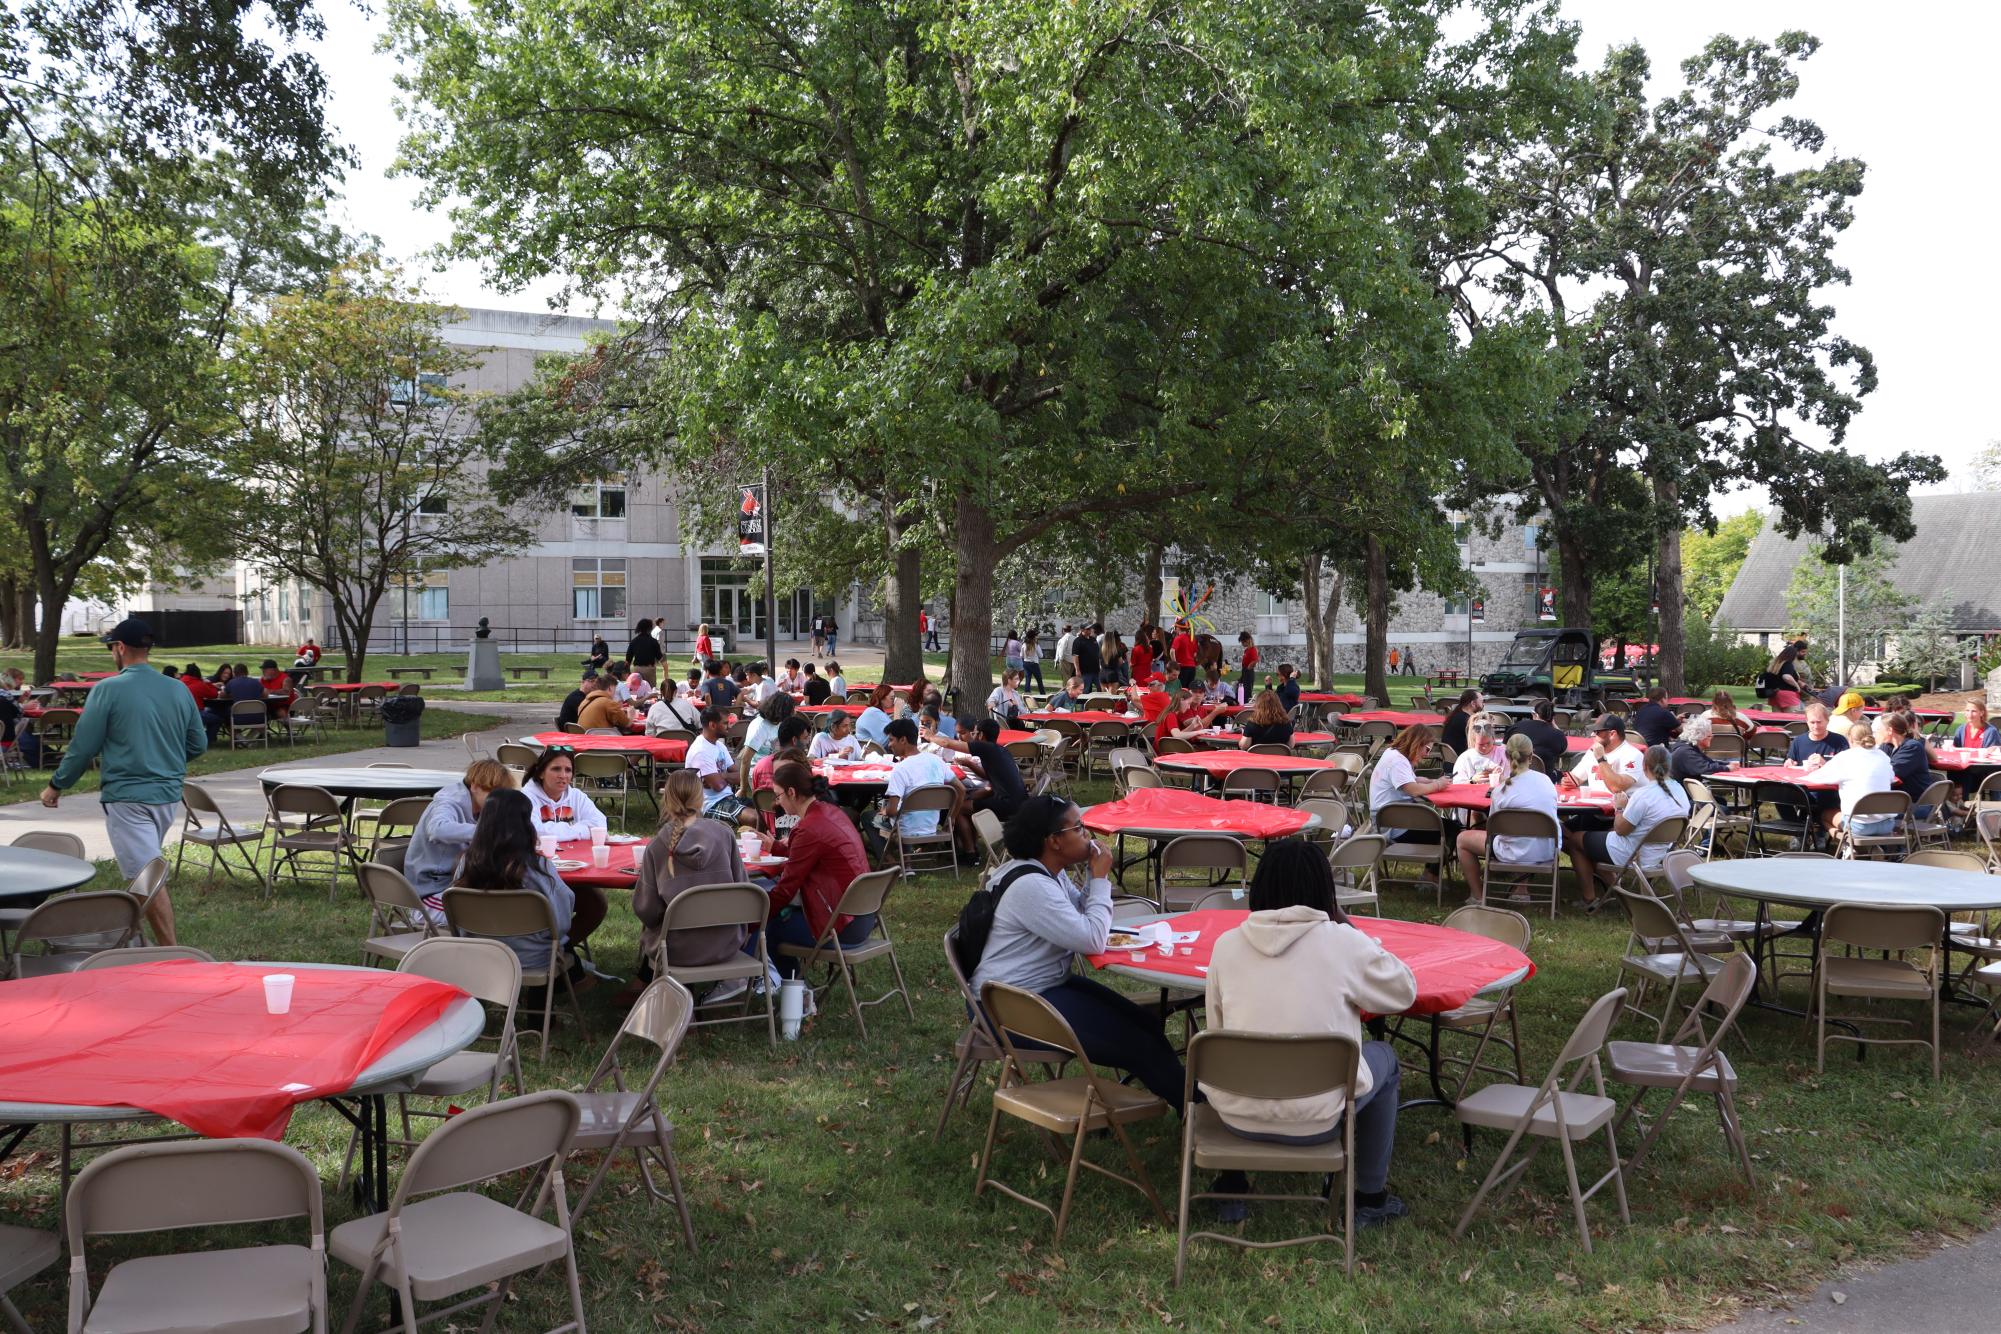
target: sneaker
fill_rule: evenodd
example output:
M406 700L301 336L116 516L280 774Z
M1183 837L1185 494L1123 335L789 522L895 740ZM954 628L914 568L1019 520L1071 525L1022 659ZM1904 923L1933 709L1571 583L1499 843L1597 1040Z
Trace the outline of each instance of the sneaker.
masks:
M735 978L726 980L708 992L703 999L703 1005L713 1005L737 999L744 995L749 985L748 979Z
M1399 1196L1389 1195L1381 1205L1355 1207L1354 1226L1359 1230L1383 1226L1408 1214L1408 1208Z

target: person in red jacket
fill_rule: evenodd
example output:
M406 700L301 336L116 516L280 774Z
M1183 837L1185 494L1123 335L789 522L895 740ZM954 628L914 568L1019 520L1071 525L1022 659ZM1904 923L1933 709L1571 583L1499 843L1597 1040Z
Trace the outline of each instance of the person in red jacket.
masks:
M1153 675L1154 657L1146 631L1143 625L1136 635L1129 656L1131 671L1131 685L1148 685Z
M811 765L790 759L773 767L772 783L780 810L797 821L781 850L787 862L771 892L766 938L773 964L784 976L798 976L800 960L779 954L777 946L788 944L810 947L820 938L849 884L869 869L865 847L852 821L833 804L816 799ZM859 945L873 931L877 918L872 914L860 917L842 917L835 926L842 945Z
M1187 621L1181 621L1176 623L1176 631L1170 647L1170 655L1178 671L1180 685L1185 689L1194 685L1198 658L1196 641Z

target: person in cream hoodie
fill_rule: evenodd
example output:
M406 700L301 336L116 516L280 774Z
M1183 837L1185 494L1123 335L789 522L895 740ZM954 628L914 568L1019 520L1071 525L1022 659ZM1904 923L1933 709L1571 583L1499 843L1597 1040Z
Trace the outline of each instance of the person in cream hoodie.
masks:
M1325 853L1303 839L1291 838L1270 843L1248 890L1249 918L1216 941L1205 986L1209 1028L1268 1033L1330 1033L1354 1039L1361 1047L1355 1109L1356 1226L1374 1227L1406 1214L1406 1207L1386 1189L1399 1100L1399 1066L1389 1042L1363 1041L1362 1014L1400 1014L1416 1001L1416 981L1409 967L1352 924L1336 903L1334 878ZM1204 1088L1211 1106L1232 1131L1247 1138L1287 1144L1324 1144L1339 1138L1346 1095L1340 1092L1298 1099L1255 1099ZM1249 1190L1242 1173L1225 1173L1211 1189L1229 1194ZM1224 1200L1217 1211L1225 1222L1242 1218L1247 1207L1244 1201Z

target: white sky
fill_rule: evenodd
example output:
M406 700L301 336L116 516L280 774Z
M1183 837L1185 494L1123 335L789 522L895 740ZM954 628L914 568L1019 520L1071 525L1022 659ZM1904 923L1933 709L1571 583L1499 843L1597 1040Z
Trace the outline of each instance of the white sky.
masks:
M1582 59L1593 66L1613 43L1638 40L1652 59L1658 95L1679 81L1678 63L1718 32L1769 38L1792 26L1819 36L1823 49L1807 64L1794 111L1820 123L1832 153L1858 156L1869 166L1866 188L1838 254L1854 278L1851 288L1832 293L1840 331L1873 350L1881 382L1850 429L1849 445L1876 458L1910 448L1934 452L1957 474L2001 427L1974 389L1991 378L1989 312L2001 304L2001 275L1966 247L2001 202L1989 140L1993 53L2001 47L2001 6L1965 2L1929 11L1932 22L1864 0L1673 0L1565 0L1565 12L1582 24ZM389 253L413 264L448 234L444 220L415 206L415 182L387 175L402 127L392 111L394 59L373 49L381 22L335 0L324 9L329 32L319 54L330 81L332 121L361 159L346 183L345 222L381 237ZM555 284L504 294L488 288L476 264L454 263L426 276L433 297L461 305L548 309ZM576 314L615 314L572 304L553 308ZM1718 507L1727 512L1752 503L1747 495Z

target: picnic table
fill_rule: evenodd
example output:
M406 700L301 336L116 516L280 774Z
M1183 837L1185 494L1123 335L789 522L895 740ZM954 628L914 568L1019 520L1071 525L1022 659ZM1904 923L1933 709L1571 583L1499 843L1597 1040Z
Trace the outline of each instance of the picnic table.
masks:
M542 680L549 679L551 668L544 665L519 665L505 668L516 681L521 680L525 674L533 672Z
M426 682L431 679L435 669L428 667L401 667L388 669L388 675L399 681L406 675L421 675Z

